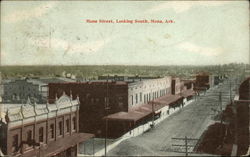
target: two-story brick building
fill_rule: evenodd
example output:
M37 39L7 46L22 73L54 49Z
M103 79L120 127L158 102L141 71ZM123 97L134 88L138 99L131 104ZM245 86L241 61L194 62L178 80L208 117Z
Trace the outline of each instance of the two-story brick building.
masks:
M108 115L115 114L119 118L113 118L116 120L123 120L122 115L125 119L124 125L132 125L129 127L120 127L119 129L127 128L123 131L120 130L116 137L127 131L128 129L140 124L142 122L146 120L152 113L151 105L149 105L153 100L160 99L158 100L164 104L156 105L156 109L168 105L172 103L180 100L180 104L183 99L180 94L174 95L171 94L171 77L167 77L150 79L139 79L135 81L130 79L123 81L117 81L108 79L106 80L100 80L87 82L67 83L53 83L49 84L49 98L52 103L56 95L60 96L64 90L68 94L72 93L73 96L79 95L80 103L80 131L85 132L93 133L101 137L105 136L105 123L102 118ZM126 118L137 121L137 123L127 123ZM185 95L190 95L190 92ZM163 97L163 99L159 98Z
M79 133L79 100L77 96L73 101L72 96L70 97L63 93L60 98L56 98L55 103L51 104L32 104L29 100L26 105L18 104L7 104L5 105L1 104L1 108L0 131L0 142L1 140L0 146L1 150L4 155L15 156L40 157L45 156L64 157L62 156L72 157L76 157L78 152L78 144L94 136L93 134Z

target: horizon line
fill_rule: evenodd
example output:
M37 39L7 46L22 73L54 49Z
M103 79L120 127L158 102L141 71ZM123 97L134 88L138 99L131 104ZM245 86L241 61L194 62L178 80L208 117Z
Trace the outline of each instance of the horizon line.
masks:
M162 65L142 65L126 64L74 64L76 65L72 64L65 65L61 64L57 64L51 65L46 64L42 65L38 64L34 65L7 65L9 64L5 65L0 65L0 67L4 67L19 66L38 66L36 67L41 66L66 66L64 67L69 66L151 66L155 67L160 66L218 66L223 65L236 64L240 64L249 65L249 63L245 63L231 62L233 63L217 64L208 64L204 65L200 64L178 64L180 65L176 64Z

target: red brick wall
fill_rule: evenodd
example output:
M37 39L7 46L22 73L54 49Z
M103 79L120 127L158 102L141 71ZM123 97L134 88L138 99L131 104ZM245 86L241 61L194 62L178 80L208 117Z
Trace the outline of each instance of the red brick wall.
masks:
M196 78L196 82L195 86L198 87L208 87L209 89L209 75L197 75Z
M73 98L76 98L78 94L80 101L80 107L79 114L80 124L79 122L80 132L93 133L97 135L103 135L104 125L102 119L106 114L105 107L105 97L109 97L110 101L109 102L110 110L107 112L110 114L122 111L128 111L128 85L125 83L118 84L115 82L109 82L107 87L107 82L92 82L90 83L53 83L49 84L49 98L50 102L54 102L55 96L56 94L59 98L64 91L68 95L70 95L70 91L72 92Z
M61 115L60 117L48 119L44 119L43 121L37 121L37 123L33 122L28 124L22 125L24 126L20 125L7 131L7 154L9 155L13 155L23 153L24 155L33 151L33 155L37 153L38 149L34 150L34 146L28 146L27 144L23 144L21 148L21 143L23 140L23 142L27 141L27 133L30 129L32 132L32 139L36 139L35 140L38 144L39 138L39 128L43 127L43 140L45 144L51 143L59 138L66 138L68 137L76 131L72 131L73 127L71 127L73 117L76 117L76 121L78 119L77 116L78 116L77 112L73 112L70 114ZM19 151L16 153L12 153L13 136L18 135L18 144L20 147ZM59 136L59 134L58 125L59 121L65 122L65 123L61 123L63 124L63 131L64 129L63 135ZM66 118L70 120L70 132L66 134L66 126L64 126L66 124ZM54 137L56 138L51 139L50 132L50 124L54 124ZM78 126L78 120L75 125ZM50 152L45 152L48 153Z

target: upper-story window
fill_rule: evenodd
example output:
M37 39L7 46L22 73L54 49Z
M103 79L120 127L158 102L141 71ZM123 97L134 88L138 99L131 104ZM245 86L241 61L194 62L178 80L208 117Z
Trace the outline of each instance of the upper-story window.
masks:
M17 134L13 136L12 147L12 152L14 152L14 153L18 151L18 135Z
M133 105L133 95L131 95L131 105Z
M138 101L138 94L136 94L136 99L135 97L136 102L135 102L137 105Z
M39 142L44 142L44 131L43 127L40 127L39 130Z
M32 140L32 131L30 129L28 132L27 130L27 134L26 132L28 146L32 146L31 142Z
M142 100L142 93L140 93L140 103Z
M68 118L66 121L66 132L69 132L70 130L70 122Z
M63 133L63 125L61 120L58 125L59 129L59 135L62 135Z
M72 126L73 130L76 130L76 117L73 117L72 121L73 127Z
M52 139L54 138L54 134L55 130L54 128L54 124L50 124L49 132L51 140Z

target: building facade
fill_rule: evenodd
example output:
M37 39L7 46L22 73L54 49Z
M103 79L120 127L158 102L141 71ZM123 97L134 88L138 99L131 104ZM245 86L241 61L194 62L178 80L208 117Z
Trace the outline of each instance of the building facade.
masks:
M74 100L70 97L64 94L59 98L57 98L54 104L34 104L28 103L24 105L19 104L5 105L6 108L2 110L1 114L0 131L1 132L0 137L1 142L0 147L3 154L13 156L42 157L46 156L61 157L76 157L78 152L78 144L92 137L92 134L79 133L79 99Z
M38 85L40 84L35 84L31 82L27 79L16 79L18 80L9 81L4 83L3 86L3 102L6 103L23 103L29 98L37 102L38 103L42 103L41 86Z
M163 77L165 78L148 79L135 81L127 80L128 81L101 80L88 82L68 83L53 83L49 84L49 99L53 102L56 95L61 96L62 91L66 91L67 94L72 93L73 97L79 94L80 104L80 132L86 132L93 133L99 136L103 137L105 134L105 122L103 121L103 117L112 114L120 112L127 112L131 109L138 107L160 97L171 93L171 77Z
M49 99L52 103L55 99L56 95L58 96L62 95L63 90L68 94L72 93L74 98L79 94L80 108L80 117L81 121L79 125L80 127L80 131L83 132L93 133L99 136L103 136L104 134L105 127L102 121L102 118L107 115L121 111L128 112L128 85L126 82L112 81L99 81L95 82L61 83L53 83L49 84Z
M182 90L183 92L184 88L184 82L179 79L181 78L172 78L172 80L171 85L172 83L171 88L172 86L171 90L172 88L171 92L173 95L180 94Z
M171 94L171 77L167 76L167 77L144 80L143 80L132 82L128 84L128 104L129 108L148 103L148 102L165 95L170 94Z

